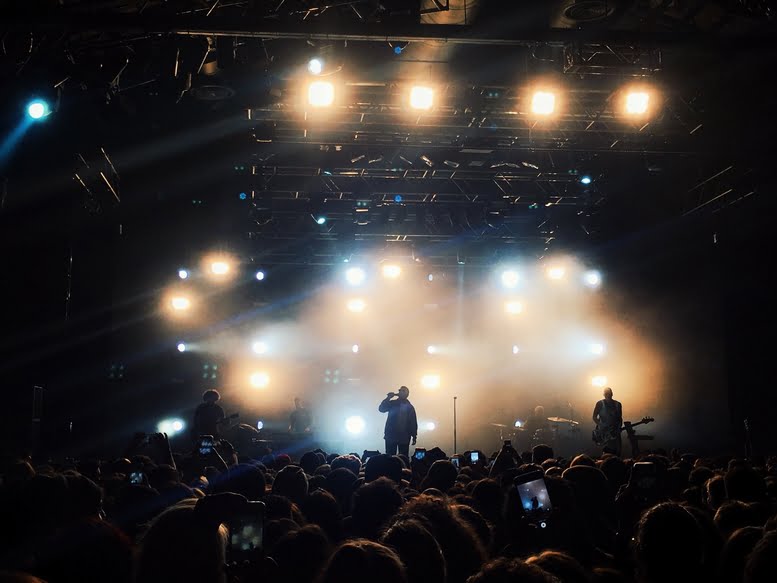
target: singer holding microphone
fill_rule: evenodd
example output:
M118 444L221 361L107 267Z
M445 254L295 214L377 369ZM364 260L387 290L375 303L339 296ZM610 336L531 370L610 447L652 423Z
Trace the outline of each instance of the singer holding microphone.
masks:
M405 386L401 386L397 393L389 392L384 400L379 404L379 412L388 414L384 435L386 447L386 454L391 455L398 454L409 456L409 445L412 437L412 444L416 445L418 425L415 409L408 399L410 390Z

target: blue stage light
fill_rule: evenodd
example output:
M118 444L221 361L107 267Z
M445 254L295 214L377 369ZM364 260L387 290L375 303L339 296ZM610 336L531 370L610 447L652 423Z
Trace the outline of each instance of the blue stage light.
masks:
M37 99L30 102L27 106L26 111L29 118L36 121L41 119L47 116L50 112L50 108L47 102L43 100Z
M591 184L592 180L591 176L585 175L581 177L580 182L580 183L584 185L588 185Z

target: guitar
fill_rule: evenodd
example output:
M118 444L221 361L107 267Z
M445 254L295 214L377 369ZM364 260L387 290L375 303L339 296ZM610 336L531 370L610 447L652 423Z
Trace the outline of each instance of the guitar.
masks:
M592 432L592 439L596 445L600 446L613 439L617 438L619 433L628 429L630 430L637 426L650 423L655 421L655 419L651 417L644 417L638 422L633 424L628 422L624 423L619 432L616 433L614 429L601 429L598 425Z

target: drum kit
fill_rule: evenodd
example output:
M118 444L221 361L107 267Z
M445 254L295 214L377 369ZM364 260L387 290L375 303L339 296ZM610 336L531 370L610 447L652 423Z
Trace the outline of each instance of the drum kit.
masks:
M548 425L533 430L524 426L511 426L498 423L489 424L499 430L499 438L501 442L509 440L513 443L514 447L531 449L534 445L545 444L556 447L561 439L570 437L580 431L579 422L571 419L553 416L547 418Z

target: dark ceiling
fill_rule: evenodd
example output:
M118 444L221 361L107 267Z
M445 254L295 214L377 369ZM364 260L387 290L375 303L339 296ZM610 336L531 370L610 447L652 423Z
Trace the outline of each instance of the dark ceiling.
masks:
M63 208L74 221L133 222L172 204L180 221L206 210L214 237L229 233L246 241L246 254L262 249L267 262L306 262L312 245L320 262L332 261L354 245L393 245L401 254L424 251L442 265L456 259L462 244L477 248L485 261L502 248L541 255L550 249L592 246L668 218L717 211L763 190L769 182L769 136L774 128L770 97L758 84L773 68L774 5L770 2L726 1L721 2L564 0L528 2L413 0L330 2L312 0L51 2L17 2L5 12L0 72L5 90L4 124L11 128L29 95L47 95L58 104L54 117L29 132L7 160L4 205L10 226L18 230L50 213L58 224ZM300 92L307 58L322 54L342 96L325 115L305 110ZM632 121L619 113L619 99L628 84L648 85L660 91L660 105L648 120ZM527 91L540 79L563 89L562 115L552 121L537 121L528 114ZM401 105L409 84L420 79L438 87L436 107L422 114L409 114ZM312 221L319 214L328 217L324 226ZM304 249L290 244L305 239Z

